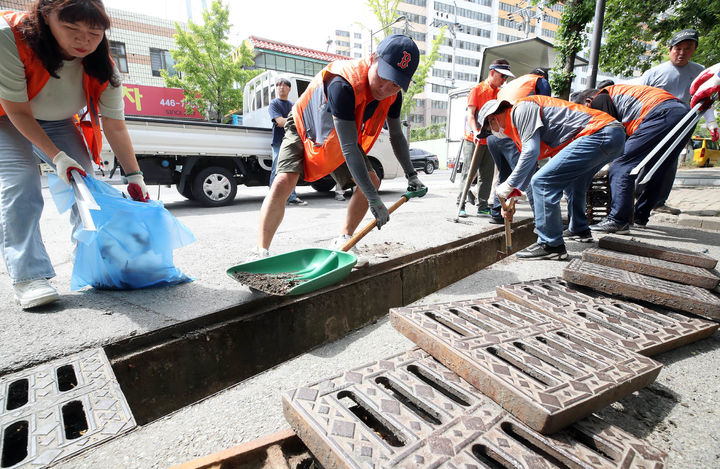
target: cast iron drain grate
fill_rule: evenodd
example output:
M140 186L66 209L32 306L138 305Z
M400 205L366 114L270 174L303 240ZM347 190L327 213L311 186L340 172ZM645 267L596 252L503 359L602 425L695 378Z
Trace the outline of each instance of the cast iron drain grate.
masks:
M709 269L716 268L717 260L706 254L671 247L655 245L646 243L630 238L618 236L605 236L599 239L598 246L601 248L669 261Z
M599 248L591 248L584 251L582 255L583 260L642 274L671 281L708 289L716 288L720 279L709 270L694 266L633 254L608 250Z
M496 290L498 295L564 322L589 329L611 340L615 340L619 345L647 356L658 354L711 336L720 325L713 322L687 316L657 307L653 310L634 303L603 296L592 297L573 289L564 279L556 278L544 279L499 286Z
M659 305L715 319L720 319L720 299L707 290L693 286L680 284L615 268L574 259L568 265L563 272L563 278L567 281L581 285L612 295L618 295Z
M467 467L519 468L570 467L587 469L596 468L664 468L666 454L626 432L593 416L586 418L553 436L545 436L533 431L424 352L417 349L348 371L344 374L283 394L284 417L324 467L348 468L425 467Z
M135 422L104 352L100 349L95 349L1 377L0 384L0 467L7 468L44 466L71 456L93 445L114 437L135 427Z
M503 304L513 304L507 300L494 298L475 300L473 306L459 307L457 303L451 303L390 309L390 320L395 328L530 427L544 434L549 434L559 430L602 407L650 384L660 372L661 364L641 355L620 347L616 343L586 329L571 326L549 318L544 323L532 325L506 325L502 330L489 331L475 324L486 320L483 309L496 308L511 324L518 320L512 309L497 307ZM524 307L527 315L539 314Z

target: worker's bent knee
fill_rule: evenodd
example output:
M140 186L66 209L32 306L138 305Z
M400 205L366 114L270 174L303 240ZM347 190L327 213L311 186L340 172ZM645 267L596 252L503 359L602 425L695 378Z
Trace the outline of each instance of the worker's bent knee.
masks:
M295 188L299 179L299 173L283 173L278 173L273 181L273 184L271 190L271 195L279 195L286 194L286 197L290 195Z

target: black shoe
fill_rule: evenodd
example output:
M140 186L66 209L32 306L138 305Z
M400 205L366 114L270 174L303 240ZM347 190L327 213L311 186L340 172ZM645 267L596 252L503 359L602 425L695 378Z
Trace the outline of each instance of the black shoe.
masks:
M588 243L593 241L592 233L590 229L587 229L581 232L577 233L573 232L566 228L563 233L563 238L575 241L584 243Z
M501 217L490 217L489 222L491 224L504 224L504 219Z
M606 218L599 223L590 226L590 230L598 232L606 233L627 234L630 232L628 223L623 224L614 222L608 218Z
M287 204L287 205L292 206L301 206L308 205L308 203L298 197L288 201Z
M516 253L516 257L522 259L529 259L538 260L551 259L564 260L568 258L568 255L564 244L553 247L543 243L535 243L527 248Z
M647 221L634 221L632 227L636 228L643 229L647 228Z

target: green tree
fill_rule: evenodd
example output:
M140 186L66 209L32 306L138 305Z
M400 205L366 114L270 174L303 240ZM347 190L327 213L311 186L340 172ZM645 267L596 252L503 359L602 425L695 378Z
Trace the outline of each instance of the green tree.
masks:
M720 61L720 16L720 0L607 0L604 28L606 36L600 56L603 69L615 74L629 76L637 69L644 71L666 58L669 40L675 32L688 28L696 28L700 38L699 46L692 60L709 66ZM656 42L656 47L648 46Z
M446 27L442 27L437 37L433 40L429 54L423 54L420 58L420 62L414 75L413 80L407 92L403 93L403 103L401 115L406 116L414 109L417 104L414 96L423 92L430 71L439 57L439 46L444 40ZM367 4L370 8L382 27L391 24L398 16L397 7L400 0L367 0ZM388 27L378 34L383 38L390 34L392 29Z
M571 0L565 2L563 12L557 32L555 47L559 53L550 78L550 83L554 94L566 100L569 96L571 84L575 76L574 69L575 58L585 45L584 32L587 24L594 18L595 0ZM560 3L560 0L550 0L548 6Z
M183 30L179 24L175 23L176 30L175 39L177 49L171 52L174 62L174 69L180 73L171 77L164 69L161 73L167 86L180 88L184 90L188 113L195 108L217 122L222 122L224 116L231 112L242 108L243 92L242 88L246 82L259 72L243 69L254 64L251 52L245 44L239 48L235 61L232 56L233 48L228 41L229 21L229 9L219 0L214 0L209 10L203 12L204 25L199 25L189 21L188 31Z

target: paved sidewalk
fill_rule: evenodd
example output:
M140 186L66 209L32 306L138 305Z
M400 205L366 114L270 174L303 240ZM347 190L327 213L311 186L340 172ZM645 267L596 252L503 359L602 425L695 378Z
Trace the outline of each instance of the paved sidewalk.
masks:
M669 206L680 209L682 213L678 216L673 215L654 213L650 219L650 224L663 223L675 223L680 226L684 226L708 230L720 231L720 186L690 187L676 187L672 191L667 202Z

